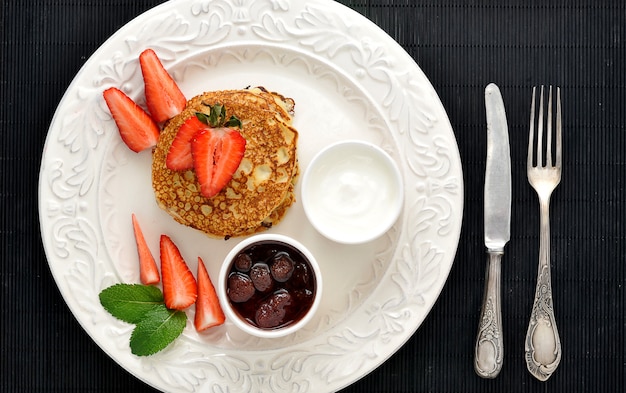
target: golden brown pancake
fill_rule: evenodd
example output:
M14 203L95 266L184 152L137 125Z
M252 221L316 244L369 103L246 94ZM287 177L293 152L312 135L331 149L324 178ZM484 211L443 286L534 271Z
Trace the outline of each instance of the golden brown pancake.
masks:
M295 199L294 184L298 171L296 152L298 133L291 125L292 100L259 88L251 89L208 92L191 99L184 110L167 124L161 134L153 155L152 182L157 203L177 221L183 224L203 231L212 236L226 238L255 233L278 223ZM230 182L215 197L207 198L200 193L200 187L193 170L175 171L168 169L165 162L171 144L180 126L197 112L209 113L210 106L220 103L226 108L226 117L235 116L242 121L241 135L246 139L246 150L239 166Z

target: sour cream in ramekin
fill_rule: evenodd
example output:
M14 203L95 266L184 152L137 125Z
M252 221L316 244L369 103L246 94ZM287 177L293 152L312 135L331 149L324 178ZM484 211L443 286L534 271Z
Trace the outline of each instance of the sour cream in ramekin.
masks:
M306 169L302 181L302 201L306 216L317 231L329 239L344 244L357 244L374 240L389 230L399 217L403 203L403 187L401 173L394 161L387 153L377 146L368 142L351 140L335 143L325 148L316 155Z

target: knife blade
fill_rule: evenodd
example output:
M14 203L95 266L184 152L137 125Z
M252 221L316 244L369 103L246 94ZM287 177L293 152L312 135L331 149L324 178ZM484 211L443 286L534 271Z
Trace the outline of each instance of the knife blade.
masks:
M499 88L495 84L491 83L485 87L485 101L487 125L487 153L484 195L484 234L485 244L488 256L483 301L479 321L479 327L476 341L474 363L476 373L480 376L486 378L495 378L501 370L504 356L500 293L501 261L506 243L510 240L511 202L511 171L509 139L505 108Z

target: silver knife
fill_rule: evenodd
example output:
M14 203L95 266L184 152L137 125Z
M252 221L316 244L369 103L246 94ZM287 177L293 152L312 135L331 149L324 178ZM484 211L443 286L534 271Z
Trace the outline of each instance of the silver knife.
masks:
M501 272L501 259L504 253L504 247L510 238L511 194L511 171L508 129L505 110L499 88L492 83L485 88L485 99L487 126L487 157L484 196L484 227L485 243L488 255L484 293L475 348L475 370L478 375L485 378L495 378L501 370L503 361L503 336L502 329L500 280Z

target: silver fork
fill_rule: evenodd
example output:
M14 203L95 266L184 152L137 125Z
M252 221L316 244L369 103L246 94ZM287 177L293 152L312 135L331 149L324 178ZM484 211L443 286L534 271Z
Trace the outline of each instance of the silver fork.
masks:
M552 155L552 87L549 87L546 125L547 133L545 138L546 146L546 154L545 165L543 160L544 102L544 89L541 85L536 141L535 138L535 105L536 87L534 88L531 106L530 127L527 166L527 176L530 183L537 193L540 205L540 234L539 265L535 296L529 324L525 342L525 357L529 372L539 380L544 381L550 377L560 363L561 357L561 344L555 320L552 299L552 292L550 268L550 237L549 206L551 194L561 180L561 153L562 149L561 134L561 106L560 89L556 87L556 153L554 162ZM532 160L536 155L536 165Z

